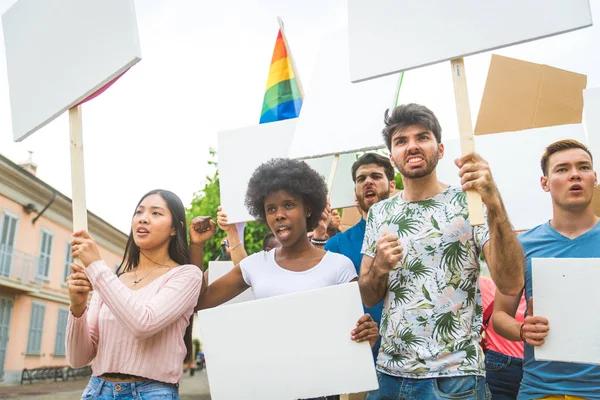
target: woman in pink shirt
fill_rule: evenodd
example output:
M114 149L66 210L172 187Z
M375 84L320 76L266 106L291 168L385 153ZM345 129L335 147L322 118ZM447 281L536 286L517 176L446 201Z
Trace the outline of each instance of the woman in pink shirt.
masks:
M73 258L79 258L85 267L73 264L72 273L68 279L71 312L68 321L66 339L67 358L72 367L77 368L92 362L92 377L82 395L82 399L133 399L178 398L178 385L182 378L186 349L184 335L201 289L202 273L196 266L189 264L185 212L181 200L170 191L155 190L145 194L136 207L123 261L116 274L102 261L96 243L86 231L76 232L71 243ZM92 289L95 293L87 307L88 294Z
M523 373L522 369L523 355L524 351L523 342L513 342L505 339L497 334L494 330L491 317L494 306L494 300L496 292L496 286L491 278L480 276L479 281L482 303L482 307L484 311L484 323L486 338L485 366L486 370L486 381L492 394L492 400L513 400L517 398L519 388ZM526 305L524 294L522 297L515 317L517 321L523 322Z

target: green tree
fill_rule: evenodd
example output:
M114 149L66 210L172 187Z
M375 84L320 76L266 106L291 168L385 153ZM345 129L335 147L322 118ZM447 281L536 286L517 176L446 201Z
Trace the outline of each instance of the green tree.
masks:
M212 176L206 176L206 182L205 187L195 193L191 203L190 207L186 209L188 227L191 220L197 216L211 216L216 223L217 208L221 203L220 196L219 177L216 159L216 151L212 148L209 150L210 156L208 163L215 170ZM254 222L246 223L244 234L244 246L249 255L262 249L262 241L268 230L267 226ZM220 243L225 236L225 232L217 228L217 232L213 238L206 243L204 247L204 262L203 269L207 268L208 262L216 259L220 253Z

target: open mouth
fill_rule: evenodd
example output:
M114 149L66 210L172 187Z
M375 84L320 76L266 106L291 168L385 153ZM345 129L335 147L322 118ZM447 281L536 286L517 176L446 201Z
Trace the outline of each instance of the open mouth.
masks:
M371 189L368 189L364 192L364 196L365 200L371 201L376 200L377 196L377 194L375 190Z
M568 189L572 192L581 192L583 189L582 185L576 184L574 184Z
M136 234L143 236L149 234L149 230L141 227L136 229Z
M287 238L290 234L291 231L289 227L287 226L280 226L275 229L275 234L279 239L283 239Z

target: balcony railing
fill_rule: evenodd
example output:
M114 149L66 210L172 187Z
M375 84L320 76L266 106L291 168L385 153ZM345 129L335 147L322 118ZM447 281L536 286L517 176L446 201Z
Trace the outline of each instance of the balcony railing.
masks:
M39 285L43 283L41 279L37 275L38 261L38 257L17 250L5 244L0 244L0 279L3 277L19 282Z

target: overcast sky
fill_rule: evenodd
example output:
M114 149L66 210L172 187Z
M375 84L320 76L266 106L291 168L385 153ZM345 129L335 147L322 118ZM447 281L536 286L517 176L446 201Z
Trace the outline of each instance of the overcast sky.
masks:
M234 0L227 2L196 0L135 0L137 19L143 59L102 95L83 106L83 119L87 201L88 209L124 231L128 231L133 207L145 192L158 187L173 190L188 206L194 192L202 188L207 173L211 173L207 164L209 147L217 147L217 131L258 124L272 52L278 29L277 16L283 17L287 36L306 94L310 97L310 80L321 40L324 36L347 26L346 0ZM25 161L28 149L33 151L39 177L66 195L71 195L68 117L66 113L21 143L13 143L12 136L4 43L0 40L0 153L16 162ZM588 75L588 87L600 87L600 26L539 41L500 50L494 53L546 64ZM456 136L457 127L450 69L448 62L406 73L400 102L421 102L438 113L446 138ZM490 59L490 52L465 59L473 120L476 120ZM12 5L15 0L0 0L0 14ZM600 15L600 0L591 0L593 15ZM266 151L259 147L247 151Z

